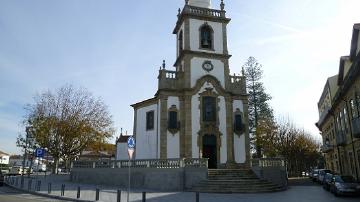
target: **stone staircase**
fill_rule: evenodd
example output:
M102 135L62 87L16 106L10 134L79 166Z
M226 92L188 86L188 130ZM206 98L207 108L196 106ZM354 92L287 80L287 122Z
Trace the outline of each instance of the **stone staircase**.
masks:
M192 187L191 191L196 192L219 193L249 193L270 192L281 191L286 189L286 188L272 183L268 181L260 179L255 175L251 169L208 169L208 180L202 181L196 185Z

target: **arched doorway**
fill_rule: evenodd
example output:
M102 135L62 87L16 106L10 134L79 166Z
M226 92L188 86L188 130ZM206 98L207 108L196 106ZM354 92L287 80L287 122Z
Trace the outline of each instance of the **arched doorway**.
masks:
M216 137L215 135L211 135L207 134L203 136L202 143L202 157L204 158L208 158L208 168L217 168L217 144Z

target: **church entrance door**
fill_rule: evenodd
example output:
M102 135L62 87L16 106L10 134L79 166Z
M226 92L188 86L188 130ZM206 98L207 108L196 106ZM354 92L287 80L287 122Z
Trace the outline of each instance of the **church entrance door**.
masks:
M204 135L203 138L203 145L202 154L203 158L208 158L208 168L213 169L213 168L217 168L217 151L216 136L214 135Z

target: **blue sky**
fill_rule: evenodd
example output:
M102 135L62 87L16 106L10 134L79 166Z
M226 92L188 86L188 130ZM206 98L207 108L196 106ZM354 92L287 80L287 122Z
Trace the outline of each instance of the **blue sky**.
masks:
M135 1L113 0L0 0L0 150L13 154L20 152L15 145L16 137L24 131L21 122L25 113L24 106L28 103L32 103L34 95L48 89L55 89L67 84L84 87L104 100L113 116L118 137L121 127L131 133L133 126L133 111L130 104L153 97L157 89L157 73L163 59L167 60L167 68L172 70L175 59L175 37L172 32L176 22L177 9L184 6L184 0L141 0ZM228 41L231 58L230 63L231 73L239 73L243 64L249 56L254 56L263 66L266 91L274 97L271 103L277 116L288 116L301 127L318 137L318 131L314 125L318 118L317 103L327 77L337 74L339 57L349 54L352 25L360 22L360 0L304 0L300 1L278 0L255 0L251 1L239 0L225 0L227 14L232 20L228 27ZM212 0L213 8L219 8L220 0Z

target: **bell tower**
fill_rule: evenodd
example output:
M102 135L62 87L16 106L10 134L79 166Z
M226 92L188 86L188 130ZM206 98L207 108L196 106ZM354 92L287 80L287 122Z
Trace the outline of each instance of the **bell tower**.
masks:
M223 88L227 88L228 84L227 84L229 72L228 58L232 57L228 54L227 41L227 24L232 20L226 17L225 4L222 0L220 5L220 9L213 9L211 5L211 0L185 0L185 5L183 9L179 9L177 22L172 34L176 34L177 42L177 46L176 51L177 59L174 65L177 71L184 72L184 88L193 88L198 78L209 74L219 80Z

